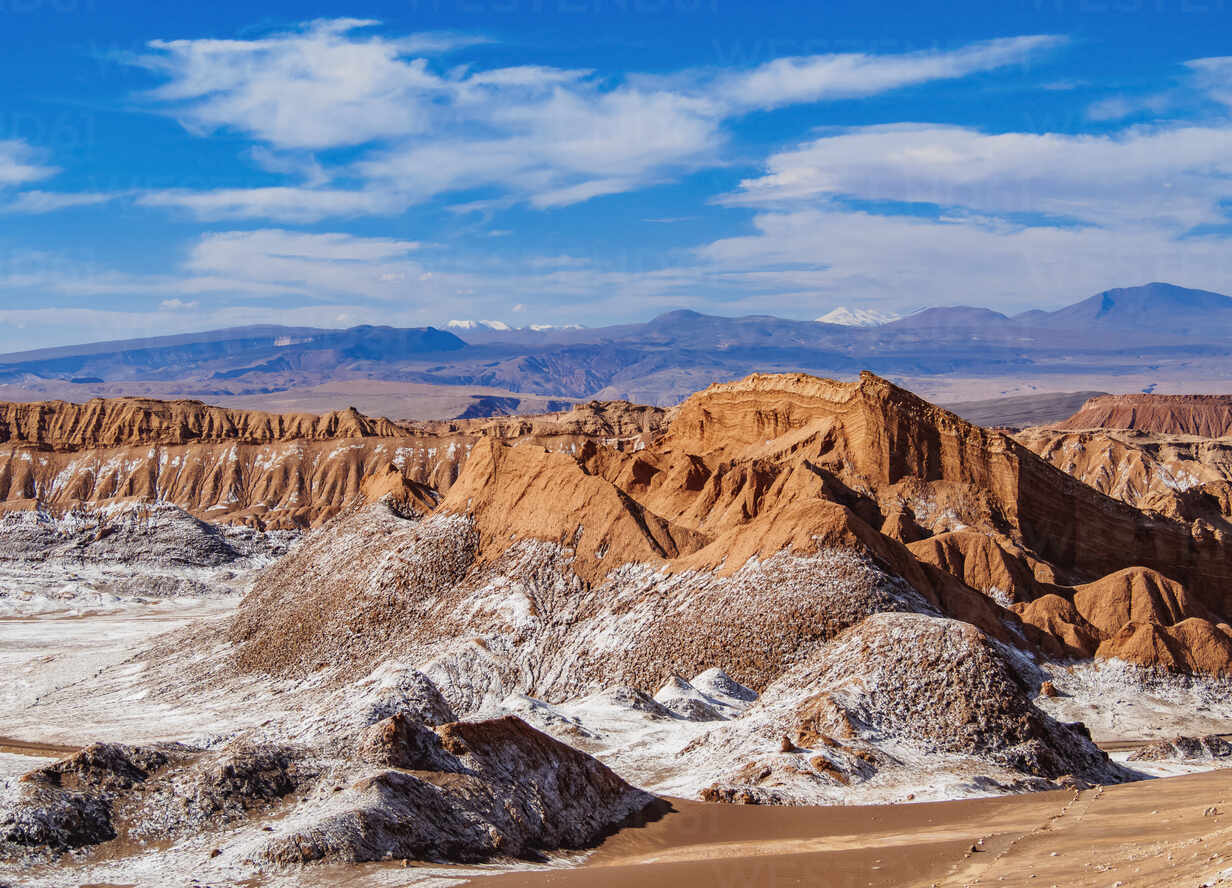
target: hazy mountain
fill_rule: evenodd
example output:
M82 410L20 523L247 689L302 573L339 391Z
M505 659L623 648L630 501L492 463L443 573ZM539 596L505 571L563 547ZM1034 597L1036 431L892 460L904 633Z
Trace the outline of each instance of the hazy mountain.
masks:
M887 325L897 329L930 330L971 329L1002 329L1015 323L1005 315L990 309L966 306L928 308L891 322Z
M1232 330L1232 298L1218 293L1181 287L1159 282L1137 287L1109 290L1067 307L1053 312L1033 311L1020 314L1014 319L1023 325L1051 329L1122 330L1148 337L1164 334L1197 338L1201 341L1208 341L1215 329L1226 331Z
M1056 312L1035 311L1012 317L984 308L961 306L931 308L875 327L793 320L764 315L720 317L687 310L672 311L642 323L593 328L502 329L486 322L455 322L456 333L430 328L358 327L342 330L266 326L77 346L0 356L0 385L46 397L136 393L215 398L271 393L350 380L375 380L499 390L498 398L517 392L574 400L599 396L669 404L707 384L756 372L797 371L842 378L866 369L897 378L998 378L1046 377L1044 390L1089 388L1091 380L1170 367L1192 379L1194 360L1202 361L1207 380L1232 374L1232 298L1160 283L1104 292Z

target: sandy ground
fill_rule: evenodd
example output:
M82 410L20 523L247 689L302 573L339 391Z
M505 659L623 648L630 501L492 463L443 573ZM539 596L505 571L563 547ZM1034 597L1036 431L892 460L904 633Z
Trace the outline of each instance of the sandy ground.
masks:
M677 812L645 828L627 830L608 840L584 865L571 870L506 874L472 880L475 888L564 888L638 885L644 888L717 888L721 886L970 886L1193 886L1232 883L1232 817L1222 811L1232 811L1232 771L1218 771L1074 793L1067 791L978 800L890 806L815 808L761 808L674 801Z

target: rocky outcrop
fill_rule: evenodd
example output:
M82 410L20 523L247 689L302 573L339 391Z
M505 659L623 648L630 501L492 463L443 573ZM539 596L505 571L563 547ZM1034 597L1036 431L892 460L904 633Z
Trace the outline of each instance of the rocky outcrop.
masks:
M604 576L588 582L576 573L572 543L513 537L501 555L484 562L473 517L440 511L420 521L404 519L378 503L311 534L293 553L259 579L238 610L229 630L237 665L245 671L302 677L324 669L356 676L391 656L421 662L459 712L473 711L517 691L554 700L620 684L656 689L674 674L693 675L721 664L741 683L756 688L775 678L792 658L819 645L870 614L885 610L929 607L907 584L887 574L859 552L827 547L806 556L779 554L722 576L712 571L668 570L672 563L658 555L648 562L614 563Z
M402 430L389 420L367 418L352 408L323 415L262 413L209 406L198 401L163 401L133 398L95 399L80 405L59 401L39 403L0 403L0 444L24 446L36 450L62 452L130 446L233 442L239 444L262 444L293 440L323 440L398 436Z
M10 798L0 799L0 858L19 859L117 840L166 839L205 829L215 829L266 811L315 775L289 749L236 742L212 752L176 744L140 747L117 744L93 744L68 758L24 774Z
M92 609L122 606L126 602L182 597L216 596L246 592L255 573L285 554L295 535L287 532L266 532L247 527L226 527L205 523L172 505L135 503L103 511L78 509L59 516L33 511L0 514L0 613L36 613L88 606Z
M339 658L370 664L399 639L421 645L426 657L447 640L506 625L546 657L575 657L570 687L548 668L524 692L535 694L582 690L590 668L614 671L624 682L654 688L675 673L692 674L720 662L684 653L700 642L665 644L681 612L646 604L671 587L701 626L733 639L726 663L744 683L763 688L806 636L823 641L878 610L929 607L977 626L991 637L1059 656L1091 656L1140 612L1117 612L1119 573L1131 568L1183 590L1183 602L1146 620L1170 628L1180 613L1216 624L1224 612L1232 562L1222 537L1115 502L1056 469L1005 435L980 429L869 374L852 384L795 376L760 376L710 388L683 403L661 436L623 450L588 440L574 452L547 450L532 440L481 439L440 502L386 466L366 483L372 491L389 489L433 517L411 526L379 511L338 524L269 574L243 608L232 631L241 664L302 674ZM834 595L809 606L810 629L773 640L784 655L753 654L777 629L754 616L731 622L755 601L773 615L790 596L758 592L734 608L727 590L757 572L786 570L776 594L839 576L835 590L860 589L859 571L838 570L834 552L851 551L882 576L902 578L917 597L907 606L902 591ZM564 628L634 618L654 628L631 630L656 652L637 663L583 649L587 633L564 634ZM501 585L525 591L523 605L495 604ZM905 546L898 540L908 522L923 537ZM464 604L477 596L494 598L492 608ZM314 619L277 621L302 609ZM648 571L653 575L633 584L629 571ZM491 687L515 690L508 679ZM1086 587L1109 575L1106 587Z
M635 790L596 760L534 729L514 716L485 721L452 723L431 731L421 727L416 733L401 725L376 724L377 741L368 740L369 761L374 741L383 764L406 762L395 770L377 770L307 815L301 815L279 830L259 853L270 861L286 864L320 860L366 861L396 859L482 861L496 857L537 858L545 851L586 847L630 819L648 812L656 803L651 795Z
M1080 775L1084 780L1119 782L1127 776L1093 745L1083 726L1058 723L1033 705L1022 675L1011 664L1005 650L968 624L921 614L887 613L872 616L846 632L812 658L795 666L769 687L745 717L759 739L778 735L784 739L776 753L748 756L758 744L747 744L744 761L729 767L703 794L713 800L764 804L802 801L811 785L853 787L895 774L903 781L913 769L925 770L927 765L909 764L908 759L950 758L947 766L957 773L970 761L1003 768L1016 788L1044 788ZM703 749L689 756L692 767L707 767Z

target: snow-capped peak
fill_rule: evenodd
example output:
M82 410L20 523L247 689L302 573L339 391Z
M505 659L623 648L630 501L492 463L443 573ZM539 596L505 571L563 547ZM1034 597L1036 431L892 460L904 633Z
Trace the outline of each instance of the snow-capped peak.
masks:
M501 321L489 320L451 320L446 324L447 328L453 329L470 330L483 328L492 330L503 331L507 331L511 329L509 325Z
M840 306L817 318L817 322L847 326L866 327L877 326L900 319L901 315L869 309L850 309L844 306Z

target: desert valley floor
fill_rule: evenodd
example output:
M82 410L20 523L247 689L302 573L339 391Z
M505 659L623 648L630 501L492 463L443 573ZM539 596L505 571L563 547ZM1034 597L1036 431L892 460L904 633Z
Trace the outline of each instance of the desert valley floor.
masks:
M334 864L269 878L263 883L348 888L409 885L436 886L471 884L493 888L720 885L939 886L979 885L1215 885L1232 884L1232 770L1211 769L1208 761L1190 774L1105 788L1043 792L971 800L864 806L749 806L671 799L672 813L608 838L593 852L566 853L546 864L476 866L402 863ZM199 620L221 619L235 602L204 601L180 607L151 604L138 610L6 618L0 663L20 680L4 699L5 712L14 712L50 689L77 686L88 692L99 670L123 661L136 643ZM0 777L8 779L74 751L97 736L151 739L184 736L186 730L142 708L119 720L104 707L86 707L12 725L24 739L0 736ZM161 861L159 843L151 843L134 859L106 864L98 871L98 885L188 884L180 864ZM1101 740L1120 759L1147 743L1108 737ZM28 871L38 884L76 884L71 868L59 878L49 871ZM133 726L142 719L155 719L156 730ZM27 884L14 874L12 886Z
M1232 594L1232 467L1228 404L1217 398L1094 398L1069 420L1046 428L983 430L867 374L852 384L781 374L712 387L670 410L598 402L543 416L406 424L346 412L319 417L262 415L183 402L123 401L0 406L0 667L0 885L727 885L1232 885L1232 742Z

